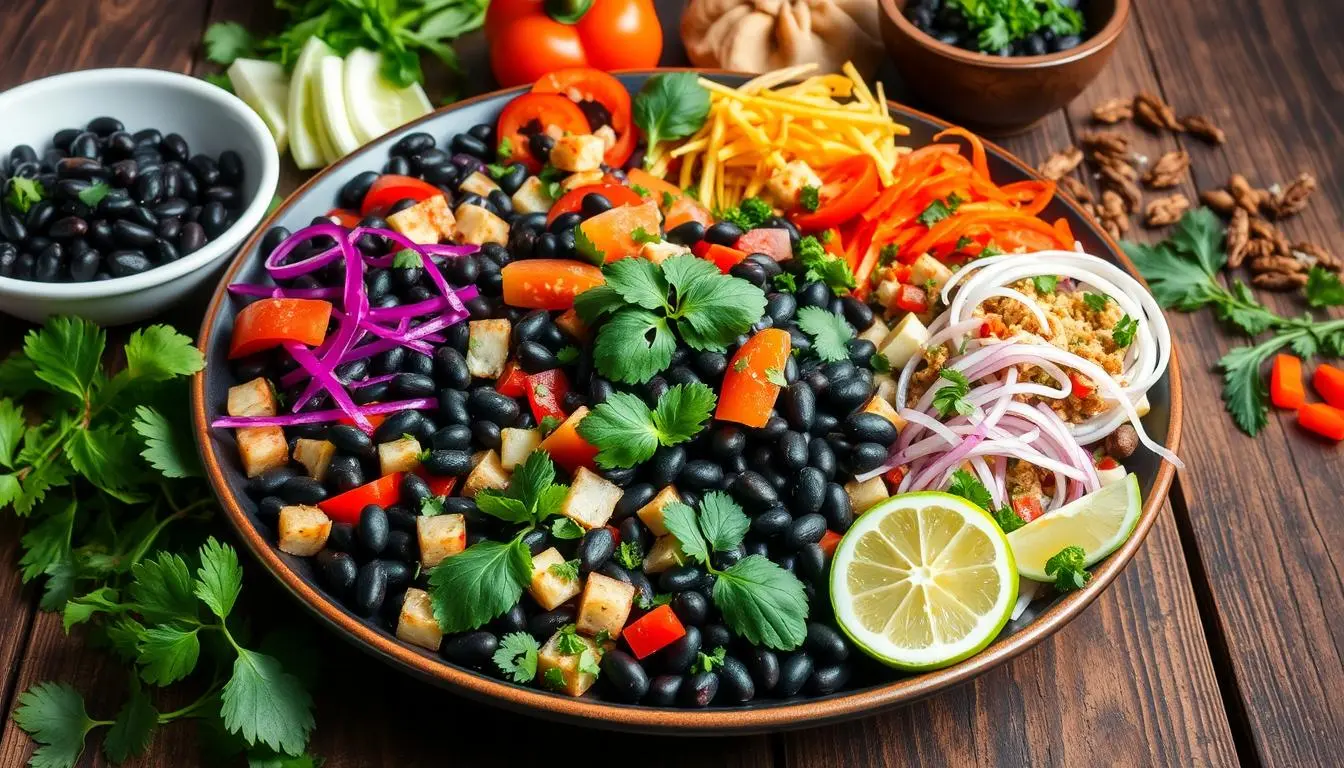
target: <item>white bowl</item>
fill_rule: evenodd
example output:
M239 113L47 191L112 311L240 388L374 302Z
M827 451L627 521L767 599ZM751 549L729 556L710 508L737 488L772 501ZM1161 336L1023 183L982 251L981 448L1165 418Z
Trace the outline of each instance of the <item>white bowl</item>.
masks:
M246 173L241 190L245 206L232 228L200 249L172 263L131 276L81 283L48 283L0 277L0 311L38 323L53 314L75 314L105 325L135 322L162 312L218 272L263 218L275 194L279 172L278 152L264 122L242 101L223 89L184 74L150 69L116 68L81 71L48 77L0 93L0 153L6 154L17 144L29 144L41 155L59 129L84 126L92 118L109 115L122 121L131 132L151 127L185 137L192 152L216 156L230 148L241 155Z

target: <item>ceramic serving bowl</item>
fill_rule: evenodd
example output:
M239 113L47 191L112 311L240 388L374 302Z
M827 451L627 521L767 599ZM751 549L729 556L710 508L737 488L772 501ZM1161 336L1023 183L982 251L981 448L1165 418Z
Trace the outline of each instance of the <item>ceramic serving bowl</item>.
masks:
M272 575L306 608L343 638L398 669L473 699L526 713L585 726L641 732L701 735L768 731L808 726L859 716L924 697L966 681L1032 648L1073 619L1106 589L1135 554L1156 519L1174 475L1174 468L1151 454L1136 455L1128 465L1139 476L1146 503L1135 533L1119 550L1094 568L1088 588L1033 605L984 651L947 669L906 676L874 665L851 688L822 698L783 701L765 700L741 707L689 710L613 704L590 697L574 698L516 685L449 663L442 656L399 642L383 625L362 619L324 591L310 560L278 552L274 532L258 520L256 504L246 495L232 431L208 426L223 412L228 387L234 383L226 358L235 315L243 305L225 289L232 282L264 282L265 270L257 247L268 228L278 225L297 230L332 207L341 186L354 174L382 168L392 144L410 132L427 131L442 141L480 122L492 122L520 88L469 99L423 118L368 145L314 177L280 206L241 250L218 287L206 313L198 343L207 360L206 369L192 379L192 421L210 482L239 537ZM1168 374L1147 394L1153 408L1143 421L1149 433L1175 451L1179 439L1181 406L1178 373L1174 356ZM1088 252L1109 258L1135 273L1132 266L1114 243L1071 201L1057 196L1041 214L1046 218L1064 217ZM986 144L991 173L999 183L1038 178L1030 167L993 144ZM927 115L893 103L894 118L911 127L910 143L918 147L948 124ZM618 77L634 92L652 72L618 73ZM711 71L706 75L731 85L743 82L746 76Z
M943 117L989 135L1008 135L1026 130L1048 114L1066 105L1094 80L1109 59L1129 17L1131 0L1090 0L1083 11L1091 35L1073 49L1039 56L999 57L959 48L939 41L915 27L903 12L910 0L879 0L881 29L886 48L904 82L921 103Z
M131 132L150 127L184 136L193 151L216 155L231 148L243 158L246 176L242 188L245 207L232 227L202 248L174 262L132 276L81 283L48 283L0 277L0 311L37 323L54 314L76 314L106 326L134 322L159 313L211 278L262 220L275 194L279 173L279 159L272 137L256 113L233 94L199 79L179 73L148 69L117 68L80 71L36 80L0 94L0 148L5 154L17 144L28 144L41 152L59 129L86 125L91 118L107 115L120 119Z

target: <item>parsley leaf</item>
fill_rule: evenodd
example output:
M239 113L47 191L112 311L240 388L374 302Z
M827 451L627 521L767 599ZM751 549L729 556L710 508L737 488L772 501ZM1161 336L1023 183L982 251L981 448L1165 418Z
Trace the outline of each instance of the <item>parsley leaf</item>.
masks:
M197 628L189 629L170 624L164 624L146 629L140 638L137 648L137 663L142 667L141 676L145 681L155 685L164 686L183 678L195 668L200 650L200 645Z
M723 274L711 263L688 254L668 258L662 265L664 276L676 295L676 310L670 315L676 319L677 329L691 348L703 351L723 351L738 335L747 331L765 312L765 295L761 289L742 279Z
M1318 265L1314 265L1308 273L1308 280L1303 292L1308 303L1311 307L1318 308L1344 305L1344 287L1338 275L1328 271Z
M213 62L227 67L237 59L250 56L255 48L255 40L249 31L239 22L218 22L210 25L203 36L207 59Z
M630 542L622 542L618 547L614 555L617 562L627 569L632 570L639 568L642 564L643 560L643 555L638 542L628 541Z
M992 510L992 514L996 522L1005 533L1009 533L1020 528L1026 524L1019 514L1012 509L1009 505L1004 505L996 510Z
M935 224L953 215L963 201L956 193L952 192L945 199L935 199L916 217L919 222L927 227L931 227Z
M750 520L730 495L721 491L710 491L703 495L700 503L699 526L712 551L723 551L732 549L741 544L750 525Z
M201 566L197 571L197 581L194 592L218 618L226 618L232 610L242 587L242 572L236 552L230 547L225 547L211 536L200 549Z
M820 205L819 192L819 188L811 185L805 185L800 192L799 201L801 206L806 210L812 212L817 211Z
M813 338L814 342L812 349L822 360L833 362L848 359L846 343L854 337L853 330L843 318L821 307L809 306L799 310L797 314L797 323L799 328Z
M508 543L482 541L445 560L430 570L430 594L435 617L444 632L453 633L474 630L507 611L518 602L531 578L532 559L527 548L518 538Z
M9 180L9 193L6 200L14 210L20 213L27 213L32 205L44 199L46 192L42 184L34 179L16 177Z
M660 398L656 409L650 410L638 396L623 392L615 392L604 402L594 407L578 426L579 434L599 450L595 461L604 468L632 467L651 458L659 445L675 445L689 440L700 432L713 410L716 398L712 390L701 382L687 385L674 385Z
M548 572L558 578L568 581L577 581L579 576L579 571L580 561L576 559L554 564L548 567Z
M791 650L801 645L806 635L807 600L802 584L793 574L761 555L751 555L720 572L713 588L713 601L720 610L728 627L749 642L778 650Z
M636 227L631 234L632 240L637 244L657 243L661 241L661 236L649 233L642 227Z
M529 634L522 632L515 632L503 636L492 658L497 667L516 683L525 684L531 682L536 677L539 648L537 641Z
M565 540L573 540L582 538L585 533L584 529L573 521L566 517L558 517L552 524L551 529L551 533L556 539Z
M105 182L97 181L90 186L84 189L80 190L77 194L78 199L85 205L91 208L95 208L106 196L110 191L110 187Z
M85 736L98 725L88 716L82 696L72 687L63 683L38 683L19 696L13 716L15 723L41 745L34 752L30 764L34 768L56 768L60 766L74 766L82 755Z
M554 690L564 690L566 686L566 681L563 672L557 667L552 667L547 669L543 677L544 682L546 686Z
M718 212L718 218L736 225L745 232L762 226L774 216L773 210L769 203L757 197L750 197L745 199L736 207Z
M586 648L580 653L577 668L580 674L590 675L596 677L600 675L601 671L598 661L597 654L590 648Z
M940 416L946 418L954 413L966 417L975 411L975 406L965 399L969 391L969 382L961 372L949 368L945 368L939 371L939 378L944 381L935 392L932 402L939 412Z
M792 293L797 291L796 277L786 271L772 277L772 284L778 289Z
M646 382L669 365L676 347L676 340L666 319L649 310L634 308L627 308L617 313L603 324L597 334L593 349L594 363L601 372L616 381L631 384Z
M118 713L104 739L103 750L113 762L120 763L132 756L143 753L147 748L159 723L159 714L155 709L136 679L132 678L129 698Z
M580 353L579 349L573 345L565 345L556 352L556 359L562 365L567 365L578 360Z
M871 356L869 362L870 366L875 373L891 373L892 367L889 359L879 351Z
M508 488L503 491L495 489L482 489L475 497L476 504L482 512L511 523L537 523L556 512L568 491L567 486L555 483L555 467L548 453L535 449L513 472Z
M726 648L722 646L718 646L710 653L698 652L696 660L692 665L691 672L710 672L723 666L726 656Z
M268 655L237 647L238 655L233 664L233 674L222 690L220 712L229 731L241 734L249 744L263 744L277 751L292 754L302 753L314 725L311 698L298 678L284 670L276 659Z
M176 478L201 477L203 474L189 429L190 425L180 421L171 421L157 410L147 406L141 405L136 407L136 417L131 426L145 440L145 447L139 454L165 477Z
M1055 578L1055 587L1062 592L1073 591L1084 588L1092 576L1085 568L1086 553L1080 546L1071 545L1064 548L1058 553L1047 560L1044 569L1046 574Z
M551 415L546 415L540 422L538 426L543 436L547 436L558 428L562 422L558 417Z
M663 507L663 522L669 533L675 537L684 553L690 558L705 564L709 563L711 549L697 521L695 511L689 506L681 502L672 502Z
M964 498L984 510L993 510L993 501L990 492L976 476L964 469L958 469L953 472L950 484L948 488L948 493Z
M1138 322L1126 314L1120 319L1112 329L1112 337L1116 345L1123 348L1131 345L1138 328Z
M645 259L634 258L616 261L604 269L604 276L608 285L627 302L649 310L665 310L669 308L668 301L669 286L659 266ZM637 228L634 236L637 240L643 228Z
M99 370L101 357L105 348L106 336L104 331L91 322L78 318L58 316L49 318L43 329L29 332L25 338L24 353L35 364L37 377L53 387L83 400L87 398Z
M194 583L186 562L178 555L160 551L155 557L143 561L132 566L133 581L130 587L130 595L139 607L141 615L148 621L155 623L166 623L182 617L195 618L197 611Z
M406 269L423 267L424 263L422 255L416 251L408 248L398 251L393 258L392 267L398 269Z
M1059 279L1056 275L1041 275L1033 278L1034 287L1037 293L1042 294L1049 294L1055 292Z
M1095 312L1099 312L1103 311L1110 300L1108 296L1101 294L1086 292L1083 296L1083 301L1086 307Z
M848 264L842 259L829 254L817 238L809 235L801 239L795 249L795 256L805 268L803 279L807 281L822 281L838 295L843 295L856 286L856 280Z
M709 93L699 82L695 72L660 73L648 79L633 99L634 121L643 132L649 148L656 148L660 142L689 136L699 130L707 117L710 105Z

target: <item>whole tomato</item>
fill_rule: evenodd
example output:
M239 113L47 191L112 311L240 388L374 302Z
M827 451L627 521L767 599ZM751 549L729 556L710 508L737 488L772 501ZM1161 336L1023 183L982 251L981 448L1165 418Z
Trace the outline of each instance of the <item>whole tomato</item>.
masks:
M506 87L534 82L549 72L562 68L589 67L605 70L656 67L662 48L662 33L652 0L492 0L487 11L485 28L490 47L491 67L500 85Z

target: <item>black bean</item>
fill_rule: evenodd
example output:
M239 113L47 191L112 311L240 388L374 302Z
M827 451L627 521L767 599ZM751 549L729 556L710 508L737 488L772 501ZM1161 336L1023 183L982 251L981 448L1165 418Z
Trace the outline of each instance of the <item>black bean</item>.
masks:
M361 464L356 457L347 455L338 455L331 458L324 481L334 486L339 493L351 490L363 484L364 478Z
M799 548L795 554L795 565L797 574L805 580L821 587L827 574L825 554L819 544L806 544Z
M767 279L766 273L759 265L743 261L732 266L729 271L730 275L746 281L758 287L763 287Z
M411 566L403 559L393 559L385 557L381 559L388 588L393 589L402 589L410 584L413 573ZM401 605L399 601L393 609L390 605L385 607L395 623L396 617L400 612ZM394 534L409 540L409 535L403 532L397 531ZM391 554L390 549L383 554Z
M722 624L711 624L706 626L702 627L702 647L709 649L713 649L719 647L726 647L732 640L732 636L728 629Z
M325 585L328 591L339 598L344 599L355 585L359 570L355 561L348 553L332 551L328 549L319 552L315 559Z
M405 472L402 476L399 486L400 490L400 502L412 509L419 510L423 502L433 497L433 493L425 479L413 472Z
M523 536L521 540L525 546L527 546L532 555L537 555L546 550L551 544L551 538L546 530L538 528L530 531Z
M821 471L827 480L834 479L837 468L837 462L835 454L830 445L824 440L817 439L811 441L808 446L809 456L809 465Z
M817 667L812 673L807 684L807 691L814 696L824 696L840 690L848 682L851 672L851 667L847 664L842 663L827 666Z
M578 548L578 555L581 571L586 573L598 569L610 559L616 548L616 541L610 530L604 527L600 527L590 531L583 536Z
M852 525L854 517L848 495L840 484L833 482L828 482L821 510L821 514L826 518L828 528L839 533L844 533Z
M894 425L886 418L875 413L859 412L850 415L845 421L845 428L850 437L857 441L871 442L878 443L885 447L890 445L896 441L898 433Z
M827 392L827 399L833 408L841 413L847 413L861 406L871 398L873 391L872 383L861 377L855 376L837 381L833 381Z
M356 537L361 553L368 557L375 557L382 553L387 544L390 527L386 512L381 506L374 504L368 504L361 510L356 530Z
M865 339L852 339L846 342L846 347L850 361L857 365L861 365L866 369L871 368L873 358L876 354L876 345L872 341Z
M512 425L519 415L519 406L517 401L488 387L482 387L471 392L468 397L467 406L469 412L473 418L486 420L494 423L502 427Z
M499 641L495 634L481 630L446 638L440 650L444 658L460 666L477 667L489 663L499 647Z
M99 156L98 138L95 134L86 131L78 135L71 143L69 150L69 155L74 156L95 159Z
M112 224L113 239L119 245L131 248L143 248L152 244L156 236L153 230L140 224L125 220L118 220Z
M537 341L525 341L519 344L516 351L518 363L525 373L536 374L559 367L560 363L554 353Z
M858 474L870 471L881 466L888 456L888 451L886 447L878 443L872 442L860 442L855 445L848 458L848 465L852 473Z
M176 247L170 242L160 237L157 237L150 247L150 252L160 265L163 265L180 259L180 254Z
M385 509L391 530L389 537L389 542L387 551L391 551L397 540L396 533L403 532L410 534L416 533L416 520L420 516L404 506L398 504L390 506ZM412 541L407 544L413 553L417 544Z
M624 519L618 526L619 537L622 542L633 542L638 545L641 551L646 551L652 542L653 536L637 517L632 515Z
M717 674L713 672L700 672L690 675L682 686L679 695L679 700L686 706L690 708L702 708L707 707L717 694L719 689L719 679Z
M438 392L438 400L439 406L438 411L439 423L450 425L465 425L469 423L470 417L467 408L468 395L465 391L444 388Z
M448 451L455 450L462 451L470 446L471 434L470 428L462 424L455 424L441 428L432 435L430 441L431 448L435 451Z
M333 443L340 452L363 458L373 458L376 452L372 439L365 433L356 427L349 425L333 425L327 429L326 439Z
M788 385L781 394L779 400L779 410L792 428L804 431L811 429L816 416L816 408L815 395L807 385L801 382Z
M210 202L203 207L198 222L202 227L209 238L216 238L225 232L229 226L227 211L222 203L216 202Z
M417 373L427 375L433 375L433 362L432 358L417 351L412 350L408 352L401 366L402 371L409 373Z
M433 377L427 375L414 373L400 373L395 375L391 381L391 391L398 396L409 398L417 398L432 395L435 390L435 381Z
M650 480L655 486L662 487L672 484L681 473L686 464L686 452L683 446L663 446L657 449L653 457L646 466Z
M672 609L683 624L691 626L700 626L706 621L710 608L710 603L703 593L693 590L685 590L675 594L670 603Z
M267 470L259 475L249 478L245 485L245 491L254 498L276 495L289 479L297 476L297 471L287 466L282 466Z
M831 627L817 622L808 622L804 647L814 658L818 662L824 664L832 664L841 662L847 659L849 652L848 645L840 633Z
M630 655L620 650L612 650L604 654L600 664L602 672L601 679L608 684L618 700L630 703L638 702L648 692L650 681L641 664Z
M528 630L534 637L543 642L548 639L560 629L566 625L574 623L576 614L574 607L562 606L551 611L535 614L528 621Z
M705 572L700 568L694 565L686 564L673 567L659 574L659 588L664 592L675 593L698 588L703 584L705 577Z
M780 439L777 455L783 468L788 471L796 471L806 466L808 459L808 438L800 432L788 431Z
M97 250L87 249L73 255L70 260L70 267L71 279L75 282L85 282L94 278L101 263L102 256ZM3 251L0 251L0 274L5 274L2 267L4 259Z
M779 696L785 698L796 695L811 676L814 668L814 662L808 654L799 652L786 657L779 665L779 680L774 689L774 693Z
M293 476L284 481L278 492L281 497L291 504L314 505L326 499L329 494L321 483L314 479L306 476Z
M670 242L687 247L693 246L705 237L705 226L697 221L687 221L671 229L665 234L665 239Z
M729 247L733 247L743 234L743 230L735 224L725 221L721 221L707 228L704 234L703 239L711 243Z
M455 153L462 153L472 155L483 160L494 160L494 153L492 148L479 138L468 133L461 133L454 135L450 143L451 150Z
M432 135L422 132L417 132L406 135L393 144L389 151L391 156L406 157L434 148L436 141Z
M101 136L107 136L115 132L124 131L124 126L122 122L113 117L101 116L93 119L86 125L86 130Z
M793 521L789 512L784 507L774 507L754 517L751 524L751 531L758 536L766 538L782 534L789 530Z
M424 468L433 475L444 477L451 476L458 477L467 475L471 470L471 456L466 450L441 450L437 449L430 451L423 461ZM461 427L452 427L457 430Z
M760 473L748 470L738 474L731 486L731 490L734 497L742 501L750 508L767 508L778 504L778 494L774 488Z
M204 228L196 222L188 222L183 224L178 244L180 252L185 255L195 252L205 245L207 238Z
M423 421L421 414L416 411L400 411L387 417L375 431L372 438L375 443L391 442L400 438L402 434L410 434L417 430Z
M745 703L755 697L755 686L752 675L744 663L733 657L725 657L722 665L718 670L720 699L735 704Z
M202 195L202 200L221 203L227 209L236 209L241 200L238 190L233 187L222 185L216 185L206 189ZM168 194L168 190L166 186L164 194Z
M37 257L34 269L34 279L43 282L54 282L58 279L62 266L63 248L57 243L50 243L44 247Z
M680 674L686 672L695 661L701 649L701 633L698 627L688 625L685 629L685 634L657 652L663 670L670 674Z
M769 649L757 646L753 646L748 652L745 661L756 687L761 694L768 694L778 685L780 678L780 665L778 656Z
M618 523L630 516L646 505L654 498L658 491L656 487L649 483L637 483L625 488L622 496L615 506L612 519Z
M387 589L387 578L382 561L374 559L366 563L359 569L354 591L354 606L357 614L366 618L371 617L378 613L386 597Z
M635 587L636 592L635 603L646 604L654 599L654 590L652 584L647 576L641 570L637 570L627 571L630 579L630 584Z
M527 616L522 604L518 603L493 621L491 625L500 635L515 632L527 632Z
M818 543L826 531L826 520L822 515L815 513L800 515L792 521L785 538L785 543L792 549L797 550L808 544Z
M692 489L709 490L721 487L724 477L723 467L714 461L697 459L687 462L677 479L678 486Z
M648 691L644 699L644 703L651 706L669 707L676 704L684 678L678 674L671 675L661 675L654 677L650 683Z

